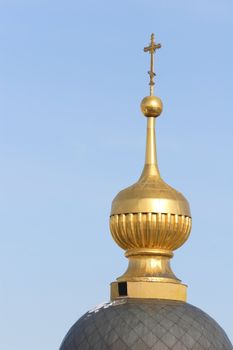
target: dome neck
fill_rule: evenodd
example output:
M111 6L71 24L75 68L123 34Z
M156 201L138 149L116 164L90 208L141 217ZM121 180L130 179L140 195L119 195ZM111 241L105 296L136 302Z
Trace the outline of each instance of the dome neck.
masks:
M146 142L145 163L143 171L141 175L140 180L142 180L146 177L151 176L155 176L160 177L160 174L158 166L157 158L156 145L155 124L155 118L153 117L147 117L147 129Z

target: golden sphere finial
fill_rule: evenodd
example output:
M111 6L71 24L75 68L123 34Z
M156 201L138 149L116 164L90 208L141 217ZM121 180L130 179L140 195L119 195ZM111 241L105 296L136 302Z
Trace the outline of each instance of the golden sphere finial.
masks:
M156 74L155 75L154 68L154 54L157 49L161 48L161 44L156 44L154 40L154 34L152 34L151 37L151 42L149 46L144 48L144 52L149 52L151 56L150 72L149 70L148 73L150 77L150 96L147 96L142 100L141 105L141 110L143 114L147 117L158 117L161 113L163 109L163 105L161 100L158 96L154 96L154 78Z
M163 108L163 104L160 98L155 96L148 96L144 98L141 103L141 110L145 117L158 117L162 112Z

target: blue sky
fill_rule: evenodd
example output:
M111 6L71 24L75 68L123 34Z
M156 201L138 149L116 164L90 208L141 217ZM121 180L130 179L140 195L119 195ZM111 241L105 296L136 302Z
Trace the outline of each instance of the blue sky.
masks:
M189 199L193 217L193 227L190 239L174 256L172 266L176 275L189 285L189 302L201 308L217 320L233 342L232 317L233 304L232 259L233 231L232 214L233 178L232 152L233 48L232 44L233 26L233 4L231 0L173 1L169 0L81 1L0 0L0 160L1 164L0 181L0 277L0 347L4 349L45 350L57 349L68 328L86 311L109 298L109 284L126 269L127 262L121 250L111 239L108 224L111 201L118 191L137 180L143 167L146 121L140 112L140 101L148 92L148 78L149 56L143 53L143 47L148 44L151 31L163 46L156 56L156 93L164 102L164 111L157 124L157 144L160 170L164 179Z

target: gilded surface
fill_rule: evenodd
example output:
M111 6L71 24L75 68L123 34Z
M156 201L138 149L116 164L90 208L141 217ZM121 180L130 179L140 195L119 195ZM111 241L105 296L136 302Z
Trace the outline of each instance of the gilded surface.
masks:
M110 221L110 228L112 236L115 241L120 247L126 251L126 256L129 260L128 268L124 274L117 279L118 282L150 283L143 286L150 291L150 297L161 298L169 296L171 299L180 300L182 294L182 300L186 300L186 290L185 295L181 293L183 286L180 281L173 273L170 264L170 259L173 255L173 251L180 247L188 239L192 226L189 204L185 197L179 192L170 186L161 178L158 166L156 151L155 120L161 113L163 108L162 101L157 97L153 95L154 91L154 52L162 46L159 44L155 44L154 37L152 33L150 45L143 50L151 55L150 69L149 73L150 79L150 96L145 97L142 101L141 106L142 113L147 117L146 149L145 156L145 164L141 176L137 182L131 186L119 192L112 202ZM146 291L137 287L137 297L145 297ZM163 287L158 288L151 283L164 283ZM173 292L169 293L172 284ZM180 283L180 287L176 285ZM133 292L130 297L133 297Z
M153 95L154 91L154 78L156 74L155 75L154 68L154 55L156 51L156 50L161 48L161 44L156 44L154 39L154 35L152 32L151 37L151 41L149 46L144 48L144 52L149 52L150 54L150 71L148 71L149 77L150 75L150 80L149 84L150 86L150 95Z
M122 214L110 216L110 226L112 235L114 239L121 248L126 250L132 248L159 248L169 250L174 250L180 247L187 239L189 235L191 227L191 219L187 216L174 214L154 213L148 212L150 213Z
M127 284L127 298L132 299L138 299L143 298L148 299L173 300L186 302L187 298L187 286L179 283L174 283L169 281L165 283L164 282L156 281L156 283L137 281L136 282L128 281ZM123 298L119 295L118 283L114 281L111 285L111 300L115 300L119 298Z

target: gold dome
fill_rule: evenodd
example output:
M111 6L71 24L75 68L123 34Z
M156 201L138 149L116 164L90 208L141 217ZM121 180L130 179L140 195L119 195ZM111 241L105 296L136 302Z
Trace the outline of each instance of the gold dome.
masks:
M146 162L140 179L133 185L119 192L112 202L112 206L110 218L110 227L113 238L119 246L127 251L133 249L161 249L167 251L168 256L172 254L172 251L180 247L188 238L191 228L191 215L188 201L182 194L164 182L160 175L156 160L155 137L155 132L154 128L155 118L148 118L146 153Z
M112 203L111 215L119 214L138 213L145 213L149 212L153 213L174 214L178 215L191 216L190 211L189 204L185 197L179 192L174 189L163 181L160 176L146 175L148 176L142 176L137 183L119 192L114 199Z
M143 177L134 185L120 192L113 201L110 222L111 232L114 239L119 246L126 250L134 248L139 248L162 249L172 251L180 247L185 242L189 235L191 227L191 216L188 202L183 195L165 183L160 177L154 176Z
M154 37L152 34L151 41L151 45L143 50L151 53L150 90L151 95L144 98L141 104L141 109L144 115L147 116L147 127L146 148L145 165L141 176L137 182L131 186L119 192L112 202L110 221L110 228L112 236L115 241L120 247L126 251L125 254L129 259L129 265L127 270L112 286L112 295L117 296L117 283L128 283L128 287L134 297L148 297L164 298L182 300L186 300L186 286L180 283L180 281L173 273L170 266L170 259L173 255L173 251L182 246L189 236L191 229L191 215L188 201L182 194L164 182L160 175L157 162L156 150L155 127L155 118L159 116L162 111L162 101L157 97L153 96L154 77L153 66L153 55L156 49L162 46L154 43Z

